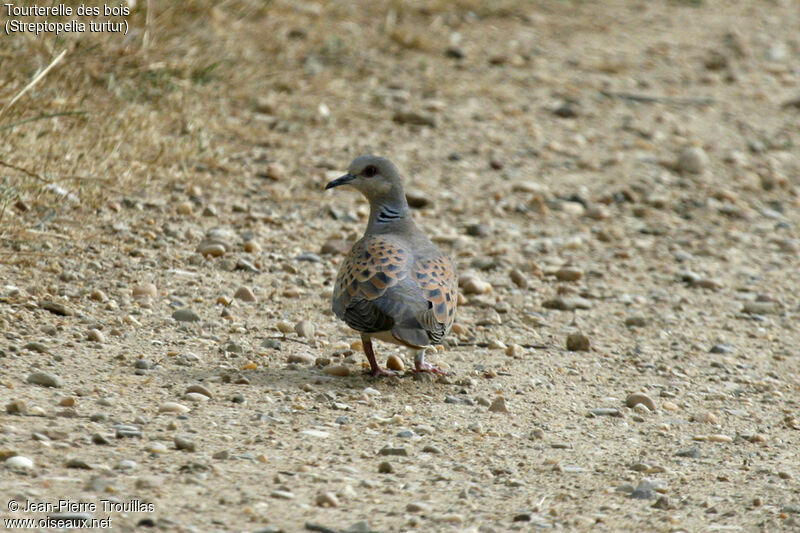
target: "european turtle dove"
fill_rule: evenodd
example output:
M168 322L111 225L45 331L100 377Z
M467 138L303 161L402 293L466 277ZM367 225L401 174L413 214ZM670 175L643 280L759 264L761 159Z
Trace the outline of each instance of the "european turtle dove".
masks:
M333 293L332 305L335 315L361 334L364 351L374 375L392 375L391 371L382 369L377 363L372 345L372 338L416 349L415 372L446 373L425 361L425 346L441 343L453 324L457 302L457 275L453 264L423 233L413 221L397 168L386 158L363 154L352 161L346 174L328 183L326 189L348 184L361 192L370 203L370 215L364 237L356 242L339 269Z

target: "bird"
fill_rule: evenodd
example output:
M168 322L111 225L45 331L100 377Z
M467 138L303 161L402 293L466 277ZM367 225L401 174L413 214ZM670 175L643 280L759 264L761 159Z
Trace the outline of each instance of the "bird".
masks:
M389 159L373 155L360 155L351 161L346 174L327 183L325 190L346 185L355 188L370 202L370 213L364 236L354 244L339 268L332 295L332 311L352 329L359 331L372 376L393 375L392 371L380 367L376 359L372 343L374 339L415 349L414 372L428 372L443 376L448 373L425 361L425 350L428 346L441 343L450 330L455 318L458 295L458 281L456 269L451 259L442 253L418 227L412 217L398 169Z

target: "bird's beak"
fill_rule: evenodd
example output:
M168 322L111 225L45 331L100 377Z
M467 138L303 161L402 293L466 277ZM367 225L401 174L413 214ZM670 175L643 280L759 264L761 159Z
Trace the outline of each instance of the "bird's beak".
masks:
M325 190L330 189L342 185L346 184L350 182L356 178L356 176L351 174L346 174L333 180L326 185Z

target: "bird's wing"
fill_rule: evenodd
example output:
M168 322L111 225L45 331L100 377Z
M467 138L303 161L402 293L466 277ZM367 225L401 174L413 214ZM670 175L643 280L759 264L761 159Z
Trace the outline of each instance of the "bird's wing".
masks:
M334 288L333 299L333 310L336 315L357 331L368 332L385 331L391 329L398 312L397 306L401 303L397 298L390 297L389 292L394 293L400 283L408 277L412 259L411 254L402 246L395 241L382 235L366 236L354 244L351 251L339 270Z
M437 343L448 333L454 321L457 302L457 275L453 264L450 259L438 253L430 257L417 259L412 268L411 277L421 289L427 304L427 309L415 316L419 324L425 331L432 342Z

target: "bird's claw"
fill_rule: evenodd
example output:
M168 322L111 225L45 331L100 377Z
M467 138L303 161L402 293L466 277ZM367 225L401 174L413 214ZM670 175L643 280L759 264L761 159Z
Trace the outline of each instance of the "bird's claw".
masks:
M441 376L447 376L453 374L450 372L442 370L437 367L426 362L417 362L413 371L413 372L418 373L424 373L422 372L432 373Z

